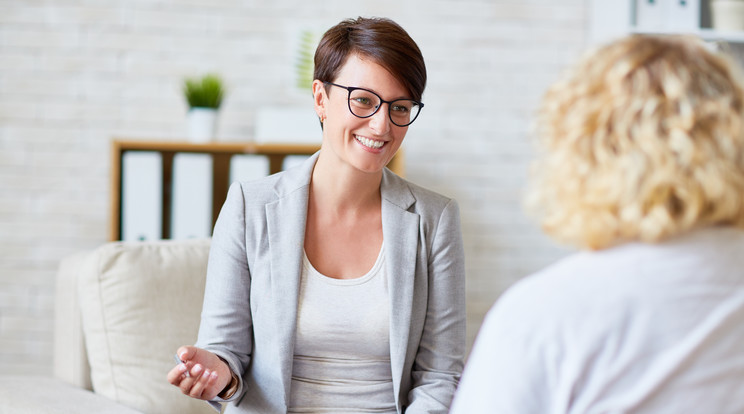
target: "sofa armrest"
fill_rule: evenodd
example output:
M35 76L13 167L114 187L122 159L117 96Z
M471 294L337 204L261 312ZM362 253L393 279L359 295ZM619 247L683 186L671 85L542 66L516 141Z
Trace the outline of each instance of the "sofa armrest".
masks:
M0 414L20 413L29 414L93 413L98 414L141 414L140 412L87 390L73 386L61 380L52 377L32 376L0 376Z
M54 340L54 376L77 387L92 390L90 371L83 332L78 293L78 276L82 265L86 257L91 253L87 251L83 251L64 258L60 263L56 278Z

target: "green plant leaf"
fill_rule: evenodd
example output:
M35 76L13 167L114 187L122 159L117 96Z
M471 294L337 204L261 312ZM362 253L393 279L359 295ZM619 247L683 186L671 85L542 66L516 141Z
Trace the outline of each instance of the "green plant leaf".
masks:
M314 55L317 42L317 37L315 33L310 30L303 30L300 34L300 40L297 52L297 58L295 63L296 85L299 89L310 90L314 76Z
M225 94L225 90L222 79L217 74L207 74L199 78L186 78L183 83L183 92L188 104L192 108L197 107L219 109Z

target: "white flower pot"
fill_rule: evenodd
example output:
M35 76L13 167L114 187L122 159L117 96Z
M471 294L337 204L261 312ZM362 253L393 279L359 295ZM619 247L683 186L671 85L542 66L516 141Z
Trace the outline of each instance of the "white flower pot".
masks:
M712 23L712 29L724 31L744 31L744 0L711 0L710 4Z
M214 138L216 134L217 118L218 112L216 109L208 108L200 108L196 107L190 109L187 114L188 124L188 138L193 142L208 142Z

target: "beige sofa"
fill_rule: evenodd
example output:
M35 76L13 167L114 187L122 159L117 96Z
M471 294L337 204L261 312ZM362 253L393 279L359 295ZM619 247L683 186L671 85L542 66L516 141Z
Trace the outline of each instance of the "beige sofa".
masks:
M55 316L54 377L0 376L0 413L107 413L118 414L143 413L214 414L215 410L205 403L182 395L178 389L167 383L166 374L174 365L173 354L179 345L195 343L203 297L209 240L125 242L108 243L90 252L79 253L63 260L58 271Z

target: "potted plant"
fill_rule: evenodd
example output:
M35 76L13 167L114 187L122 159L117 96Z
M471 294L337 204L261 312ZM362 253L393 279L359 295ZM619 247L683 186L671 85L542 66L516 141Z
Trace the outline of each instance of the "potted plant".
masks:
M225 94L225 90L222 79L217 74L208 74L198 78L186 78L183 83L183 92L189 106L188 117L188 131L189 137L192 141L203 142L213 139L215 135L218 111L220 107Z

